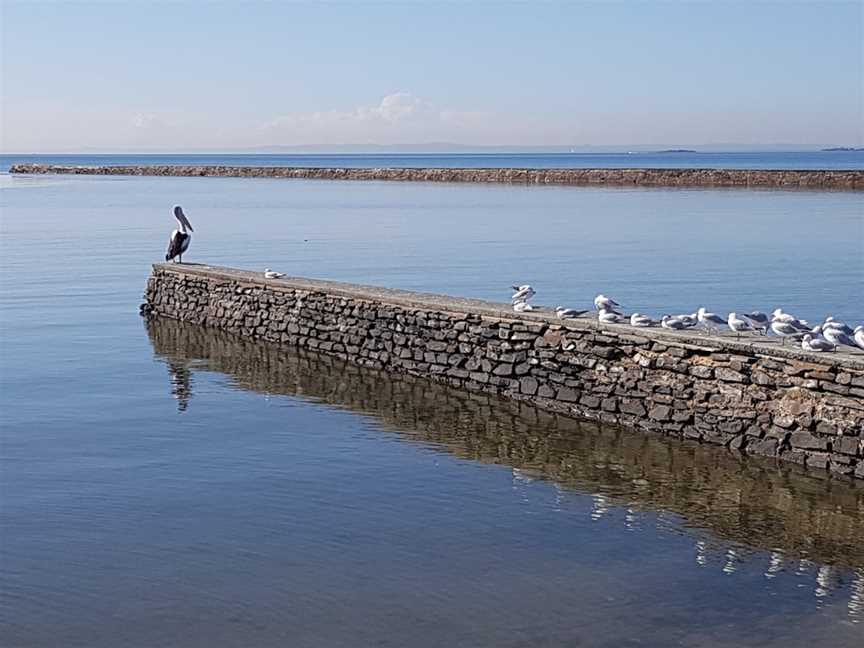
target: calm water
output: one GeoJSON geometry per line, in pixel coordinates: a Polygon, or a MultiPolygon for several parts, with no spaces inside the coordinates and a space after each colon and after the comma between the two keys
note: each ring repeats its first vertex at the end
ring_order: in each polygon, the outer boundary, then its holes
{"type": "Polygon", "coordinates": [[[798,152],[678,153],[641,152],[627,153],[392,153],[370,154],[233,154],[79,155],[0,155],[0,171],[6,171],[12,163],[41,163],[84,165],[180,164],[326,167],[409,167],[497,168],[502,167],[532,168],[680,168],[811,169],[864,169],[864,151],[806,151],[798,152]]]}
{"type": "Polygon", "coordinates": [[[163,178],[5,178],[0,190],[0,346],[0,643],[5,646],[809,646],[815,641],[858,647],[864,637],[864,493],[859,486],[816,479],[794,468],[736,460],[717,450],[584,425],[486,397],[477,397],[167,322],[143,322],[136,314],[150,263],[163,255],[174,202],[183,204],[196,230],[188,259],[501,300],[511,280],[534,282],[541,302],[587,303],[600,289],[643,311],[692,310],[703,301],[715,309],[782,306],[811,318],[829,313],[854,321],[864,319],[861,194],[757,191],[633,190],[163,178]]]}

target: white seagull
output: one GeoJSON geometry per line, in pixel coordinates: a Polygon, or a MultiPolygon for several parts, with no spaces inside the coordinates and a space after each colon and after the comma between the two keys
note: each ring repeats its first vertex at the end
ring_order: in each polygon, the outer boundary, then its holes
{"type": "Polygon", "coordinates": [[[174,206],[174,215],[179,225],[180,229],[173,230],[171,234],[165,258],[166,262],[177,258],[180,263],[182,263],[182,254],[188,249],[191,239],[191,234],[194,230],[189,222],[180,206],[174,206]]]}
{"type": "Polygon", "coordinates": [[[730,329],[739,337],[742,332],[754,330],[753,327],[747,319],[739,317],[736,313],[729,313],[727,323],[730,329]]]}
{"type": "Polygon", "coordinates": [[[824,338],[834,345],[840,345],[849,346],[854,348],[858,346],[856,340],[851,337],[839,328],[829,327],[823,327],[822,334],[824,338]]]}
{"type": "Polygon", "coordinates": [[[270,279],[275,279],[280,278],[285,276],[285,273],[278,272],[272,271],[268,268],[265,268],[264,273],[264,277],[270,279]]]}
{"type": "Polygon", "coordinates": [[[559,319],[571,319],[576,318],[588,312],[587,310],[578,310],[559,306],[555,308],[556,314],[559,319]]]}
{"type": "Polygon", "coordinates": [[[610,298],[608,298],[602,294],[598,294],[594,301],[595,307],[598,311],[605,309],[611,311],[616,307],[621,307],[617,302],[610,298]]]}
{"type": "Polygon", "coordinates": [[[708,312],[707,313],[705,307],[700,307],[697,312],[697,321],[710,331],[715,331],[724,326],[727,322],[721,317],[714,313],[708,312]]]}
{"type": "Polygon", "coordinates": [[[536,293],[532,286],[526,284],[519,286],[515,285],[511,287],[516,291],[511,298],[512,303],[526,302],[532,298],[536,293]]]}
{"type": "Polygon", "coordinates": [[[741,314],[745,319],[749,320],[754,329],[758,330],[765,336],[770,326],[770,319],[768,315],[759,311],[753,311],[748,314],[741,314]]]}
{"type": "Polygon", "coordinates": [[[613,310],[605,308],[601,308],[598,314],[598,321],[602,323],[608,323],[615,324],[620,323],[624,321],[624,317],[619,313],[613,310]]]}
{"type": "Polygon", "coordinates": [[[838,321],[830,316],[826,318],[822,328],[834,328],[840,330],[847,335],[851,336],[854,335],[854,330],[843,322],[838,321]]]}
{"type": "Polygon", "coordinates": [[[682,330],[688,328],[690,326],[676,316],[664,315],[661,320],[661,327],[672,330],[682,330]]]}
{"type": "Polygon", "coordinates": [[[859,325],[854,329],[854,333],[853,338],[858,346],[864,350],[864,326],[859,325]]]}
{"type": "Polygon", "coordinates": [[[777,321],[789,324],[801,332],[809,332],[810,328],[806,321],[800,320],[792,315],[784,312],[778,307],[772,314],[772,322],[777,321]]]}
{"type": "Polygon", "coordinates": [[[794,326],[789,322],[777,319],[774,319],[771,324],[770,328],[773,333],[781,338],[781,345],[785,344],[785,338],[800,335],[801,331],[794,326]]]}
{"type": "Polygon", "coordinates": [[[699,322],[697,313],[693,313],[691,314],[681,314],[672,316],[672,318],[678,320],[682,323],[684,328],[691,328],[696,326],[699,322]]]}
{"type": "Polygon", "coordinates": [[[526,312],[536,310],[526,301],[518,301],[513,304],[513,310],[516,312],[526,312]]]}
{"type": "Polygon", "coordinates": [[[657,322],[647,316],[643,315],[639,313],[633,313],[630,318],[630,324],[635,327],[649,327],[653,326],[657,324],[657,322]]]}
{"type": "Polygon", "coordinates": [[[819,337],[814,338],[809,334],[804,334],[801,345],[803,350],[821,352],[835,350],[835,345],[828,341],[827,339],[819,337]]]}

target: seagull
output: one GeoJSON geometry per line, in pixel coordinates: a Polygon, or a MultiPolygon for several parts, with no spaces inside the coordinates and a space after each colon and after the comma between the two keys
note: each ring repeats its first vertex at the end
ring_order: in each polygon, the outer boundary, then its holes
{"type": "Polygon", "coordinates": [[[673,317],[669,315],[664,315],[661,320],[661,327],[672,330],[682,330],[690,327],[686,323],[677,317],[673,317]]]}
{"type": "Polygon", "coordinates": [[[559,306],[555,310],[557,315],[559,319],[571,319],[576,318],[588,312],[587,310],[578,310],[559,306]]]}
{"type": "Polygon", "coordinates": [[[782,320],[774,319],[771,324],[770,328],[773,333],[781,338],[781,345],[785,344],[785,338],[800,335],[801,332],[791,323],[782,320]]]}
{"type": "Polygon", "coordinates": [[[853,338],[858,346],[864,349],[864,326],[859,326],[854,329],[854,334],[853,338]]]}
{"type": "Polygon", "coordinates": [[[832,328],[837,329],[850,336],[854,335],[854,330],[843,322],[838,321],[830,316],[826,318],[822,328],[832,328]]]}
{"type": "Polygon", "coordinates": [[[685,328],[691,328],[696,326],[699,322],[697,312],[692,314],[685,314],[675,315],[671,317],[674,319],[680,320],[684,327],[685,328]]]}
{"type": "Polygon", "coordinates": [[[603,294],[598,294],[594,301],[595,307],[599,311],[605,309],[611,311],[616,307],[621,307],[617,302],[610,298],[605,297],[603,294]]]}
{"type": "Polygon", "coordinates": [[[649,327],[653,326],[658,323],[649,317],[638,313],[633,313],[630,318],[630,322],[631,326],[638,327],[649,327]]]}
{"type": "Polygon", "coordinates": [[[823,327],[822,334],[827,341],[835,345],[841,345],[853,347],[858,347],[856,340],[838,328],[830,327],[823,327]]]}
{"type": "Polygon", "coordinates": [[[514,304],[518,302],[526,302],[533,297],[536,293],[532,286],[527,284],[522,286],[515,285],[511,286],[516,292],[512,295],[511,300],[514,304]]]}
{"type": "Polygon", "coordinates": [[[278,272],[272,271],[268,268],[265,268],[264,273],[264,277],[270,279],[277,279],[285,276],[285,273],[278,272]]]}
{"type": "Polygon", "coordinates": [[[719,328],[722,328],[727,322],[715,313],[706,312],[705,307],[700,307],[697,312],[697,316],[698,322],[704,326],[710,331],[715,331],[719,328]]]}
{"type": "Polygon", "coordinates": [[[772,321],[778,321],[790,324],[791,325],[798,330],[804,332],[809,332],[810,328],[806,321],[800,320],[788,313],[783,313],[781,309],[777,308],[772,314],[772,321]]]}
{"type": "Polygon", "coordinates": [[[770,326],[770,319],[768,315],[759,311],[754,311],[750,313],[741,315],[746,319],[749,320],[754,329],[759,330],[763,335],[767,335],[767,331],[770,326]]]}
{"type": "Polygon", "coordinates": [[[513,304],[513,310],[516,312],[526,312],[535,310],[536,309],[525,301],[519,301],[513,304]]]}
{"type": "Polygon", "coordinates": [[[602,323],[608,323],[615,324],[620,323],[624,321],[624,317],[619,313],[613,310],[605,308],[601,308],[598,314],[598,321],[602,323]]]}
{"type": "Polygon", "coordinates": [[[739,316],[735,312],[729,313],[727,323],[730,329],[737,334],[737,337],[740,337],[741,332],[750,331],[754,330],[753,327],[747,319],[737,317],[739,316]]]}
{"type": "Polygon", "coordinates": [[[189,222],[180,206],[174,206],[174,215],[179,225],[180,229],[173,230],[171,234],[165,258],[166,262],[177,258],[182,264],[182,254],[188,249],[191,239],[191,234],[194,230],[189,222]]]}
{"type": "Polygon", "coordinates": [[[821,337],[814,338],[809,334],[804,334],[801,345],[803,350],[820,352],[827,351],[831,351],[835,350],[836,346],[826,339],[821,337]]]}

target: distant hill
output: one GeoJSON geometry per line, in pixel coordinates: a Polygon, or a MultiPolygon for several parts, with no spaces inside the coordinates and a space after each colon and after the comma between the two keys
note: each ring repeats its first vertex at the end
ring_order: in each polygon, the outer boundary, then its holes
{"type": "Polygon", "coordinates": [[[658,153],[697,153],[697,151],[692,149],[666,149],[658,151],[658,153]]]}
{"type": "Polygon", "coordinates": [[[860,151],[864,151],[864,147],[833,147],[829,148],[824,148],[820,151],[827,152],[841,152],[860,151]]]}

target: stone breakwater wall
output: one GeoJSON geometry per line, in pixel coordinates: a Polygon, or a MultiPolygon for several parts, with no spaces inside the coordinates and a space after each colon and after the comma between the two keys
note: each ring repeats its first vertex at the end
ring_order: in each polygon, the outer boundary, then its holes
{"type": "Polygon", "coordinates": [[[14,164],[9,171],[14,174],[53,174],[224,177],[347,180],[498,183],[540,185],[680,186],[727,187],[755,187],[864,190],[864,171],[792,170],[679,169],[530,169],[508,168],[463,169],[450,168],[329,168],[279,167],[150,165],[130,166],[71,166],[28,164],[14,164]]]}
{"type": "Polygon", "coordinates": [[[372,368],[415,375],[469,391],[491,392],[567,415],[725,446],[734,451],[775,458],[842,475],[864,478],[864,353],[818,354],[780,347],[776,340],[740,341],[728,337],[639,329],[582,319],[565,322],[536,313],[515,313],[502,304],[300,278],[264,279],[260,273],[186,264],[156,264],[147,285],[142,312],[216,328],[244,336],[309,349],[372,368]]]}

